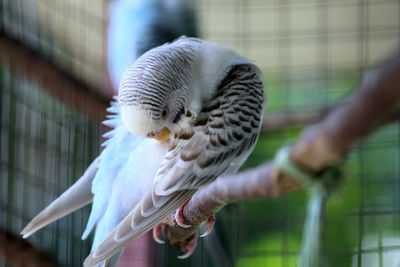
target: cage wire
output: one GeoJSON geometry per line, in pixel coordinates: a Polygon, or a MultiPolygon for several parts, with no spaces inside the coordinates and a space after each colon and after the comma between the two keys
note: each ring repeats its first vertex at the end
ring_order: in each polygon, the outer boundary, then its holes
{"type": "MultiPolygon", "coordinates": [[[[104,106],[104,98],[110,95],[105,73],[105,44],[109,1],[38,0],[34,1],[19,1],[2,0],[0,6],[0,24],[3,41],[7,39],[45,59],[66,74],[65,79],[80,80],[89,89],[71,97],[61,81],[49,82],[35,77],[48,75],[39,65],[33,74],[31,68],[15,68],[16,59],[4,60],[10,46],[2,46],[0,67],[1,101],[1,134],[0,227],[17,234],[28,221],[78,178],[89,163],[100,152],[101,132],[100,123],[104,115],[104,110],[84,108],[94,102],[104,106]],[[79,108],[70,98],[83,98],[79,108]]],[[[357,84],[361,76],[369,67],[378,65],[381,60],[399,45],[400,29],[400,2],[396,0],[340,0],[328,1],[306,0],[201,0],[196,2],[202,38],[229,45],[254,61],[263,70],[268,100],[265,111],[265,117],[307,111],[317,112],[345,98],[357,84]]],[[[329,203],[324,249],[331,266],[398,266],[400,259],[400,129],[397,123],[383,128],[358,144],[348,157],[345,167],[347,180],[345,186],[329,203]]],[[[220,266],[215,259],[215,251],[221,252],[228,257],[227,266],[295,266],[300,247],[307,196],[301,191],[279,199],[242,203],[227,207],[217,214],[216,236],[223,250],[209,249],[206,239],[201,240],[195,253],[189,260],[176,260],[177,251],[169,246],[152,245],[153,260],[146,266],[220,266]]],[[[63,266],[80,266],[90,249],[90,242],[79,240],[89,214],[86,208],[44,228],[29,239],[34,245],[48,252],[63,266]]],[[[272,158],[277,148],[299,135],[303,127],[296,126],[270,132],[261,136],[255,150],[243,168],[254,166],[272,158]]],[[[0,266],[9,266],[0,257],[0,266]]]]}

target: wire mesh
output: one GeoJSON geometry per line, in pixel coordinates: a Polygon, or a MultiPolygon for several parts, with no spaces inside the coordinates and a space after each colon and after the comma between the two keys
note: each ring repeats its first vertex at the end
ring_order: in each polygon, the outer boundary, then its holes
{"type": "Polygon", "coordinates": [[[101,89],[105,87],[104,71],[105,47],[104,41],[105,35],[106,11],[107,6],[105,1],[57,1],[39,0],[29,1],[23,0],[11,1],[3,0],[2,5],[1,23],[4,31],[8,36],[21,41],[25,45],[39,52],[45,57],[49,58],[61,68],[82,80],[88,84],[101,89]]]}
{"type": "MultiPolygon", "coordinates": [[[[306,0],[202,0],[197,2],[202,37],[232,46],[242,54],[254,60],[264,72],[268,99],[265,116],[304,111],[317,111],[340,101],[352,91],[367,68],[375,65],[399,45],[400,29],[400,2],[396,0],[340,0],[328,1],[306,0]]],[[[74,181],[99,151],[99,122],[102,118],[95,118],[48,93],[40,83],[1,62],[1,148],[0,225],[14,232],[19,232],[24,224],[74,181]]],[[[331,266],[398,266],[400,257],[400,164],[399,159],[400,127],[396,124],[385,127],[359,144],[349,156],[346,165],[347,182],[339,194],[330,202],[324,248],[331,266]]],[[[192,258],[184,261],[176,260],[177,251],[171,247],[154,245],[152,249],[153,266],[295,266],[300,245],[307,196],[305,192],[298,192],[280,199],[243,203],[225,208],[217,216],[218,223],[215,237],[221,248],[204,238],[192,258]],[[223,264],[217,262],[224,254],[227,259],[223,264]]],[[[104,70],[108,2],[60,0],[13,1],[3,0],[1,4],[1,29],[5,34],[54,62],[61,69],[87,84],[97,88],[105,88],[104,70]]],[[[52,253],[64,266],[79,266],[89,251],[90,242],[81,242],[80,237],[86,222],[88,210],[82,210],[44,229],[31,239],[34,244],[52,253]]],[[[254,166],[272,158],[277,148],[298,136],[303,127],[292,127],[288,129],[273,131],[260,138],[257,147],[244,168],[254,166]]],[[[0,258],[0,266],[6,265],[0,258]]]]}
{"type": "MultiPolygon", "coordinates": [[[[40,84],[27,80],[23,75],[14,72],[5,65],[1,65],[1,148],[1,198],[0,202],[1,206],[0,225],[17,234],[29,220],[46,205],[69,186],[75,179],[81,175],[87,165],[95,156],[99,150],[98,122],[91,121],[85,113],[77,112],[43,91],[40,84]]],[[[81,241],[79,233],[83,230],[88,216],[88,210],[85,209],[44,229],[30,240],[35,245],[47,251],[51,251],[58,260],[68,266],[79,266],[81,257],[88,253],[89,243],[81,241]]]]}

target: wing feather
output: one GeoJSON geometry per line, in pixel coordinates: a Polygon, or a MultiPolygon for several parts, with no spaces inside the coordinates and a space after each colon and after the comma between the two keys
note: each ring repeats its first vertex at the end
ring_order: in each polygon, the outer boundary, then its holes
{"type": "Polygon", "coordinates": [[[73,185],[55,200],[46,208],[37,215],[32,220],[21,232],[23,238],[27,238],[32,234],[45,226],[86,205],[92,202],[93,198],[91,191],[91,186],[92,182],[97,170],[99,162],[99,156],[91,164],[80,179],[73,185]]]}

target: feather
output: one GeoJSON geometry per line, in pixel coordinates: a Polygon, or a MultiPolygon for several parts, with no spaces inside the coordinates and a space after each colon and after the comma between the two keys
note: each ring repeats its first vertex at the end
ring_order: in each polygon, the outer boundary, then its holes
{"type": "MultiPolygon", "coordinates": [[[[90,217],[83,238],[87,236],[96,225],[96,232],[92,247],[95,248],[111,231],[135,206],[143,197],[145,192],[150,188],[157,170],[166,152],[166,146],[160,146],[159,142],[151,139],[144,139],[142,137],[138,143],[131,146],[119,147],[118,152],[128,155],[121,155],[113,153],[108,154],[103,154],[109,163],[104,165],[108,168],[99,169],[98,177],[96,176],[93,186],[93,190],[95,197],[90,217]],[[112,156],[114,156],[115,163],[112,162],[112,156]],[[110,168],[113,164],[116,168],[110,168]],[[120,165],[116,166],[117,161],[120,165]],[[120,150],[126,149],[125,152],[120,150]]],[[[124,138],[133,138],[133,135],[128,135],[124,138]]],[[[127,141],[122,142],[129,145],[127,141]]]]}
{"type": "Polygon", "coordinates": [[[100,165],[97,174],[93,181],[92,190],[94,197],[92,208],[86,228],[81,239],[86,239],[89,234],[96,228],[94,239],[92,245],[93,250],[109,233],[134,207],[144,195],[144,191],[149,187],[166,151],[165,146],[160,146],[157,141],[130,134],[123,125],[119,116],[114,119],[114,124],[118,124],[116,128],[112,130],[106,135],[110,137],[106,142],[106,146],[100,157],[100,165]],[[136,164],[139,162],[144,162],[141,164],[136,164]]]}
{"type": "Polygon", "coordinates": [[[80,179],[60,196],[55,200],[45,209],[41,212],[21,231],[21,235],[25,238],[29,237],[33,233],[54,221],[92,202],[93,198],[91,191],[91,184],[94,177],[96,173],[99,163],[99,157],[97,157],[88,168],[80,179]]]}
{"type": "MultiPolygon", "coordinates": [[[[129,243],[133,239],[150,230],[157,224],[163,221],[165,217],[169,215],[181,205],[182,200],[188,200],[194,192],[192,191],[186,191],[177,193],[173,196],[169,196],[168,201],[165,206],[157,210],[157,212],[148,217],[143,218],[140,211],[140,206],[137,206],[110,234],[97,248],[97,249],[88,256],[84,263],[84,267],[95,266],[107,259],[119,251],[129,243]]],[[[147,196],[143,199],[151,202],[151,197],[147,196]]]]}

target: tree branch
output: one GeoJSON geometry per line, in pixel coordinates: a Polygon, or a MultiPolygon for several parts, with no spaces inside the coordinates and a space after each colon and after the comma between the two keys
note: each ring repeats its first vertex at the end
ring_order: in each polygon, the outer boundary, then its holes
{"type": "Polygon", "coordinates": [[[317,172],[342,158],[350,149],[353,145],[373,131],[392,120],[391,112],[395,107],[400,97],[400,91],[398,87],[400,83],[400,51],[396,51],[395,56],[387,61],[380,70],[367,74],[360,86],[355,92],[348,102],[335,109],[320,123],[305,130],[294,146],[291,154],[294,161],[301,166],[311,171],[317,172]]]}
{"type": "MultiPolygon", "coordinates": [[[[291,159],[302,168],[312,173],[318,173],[326,167],[341,160],[354,144],[381,126],[400,118],[400,110],[394,109],[400,98],[400,91],[398,87],[400,83],[400,53],[397,53],[394,57],[386,62],[380,70],[372,74],[367,75],[359,88],[349,100],[333,108],[321,122],[306,129],[291,149],[291,159]]],[[[245,200],[280,196],[300,188],[301,184],[283,172],[272,162],[268,162],[258,167],[237,174],[222,176],[212,183],[198,191],[185,206],[183,212],[185,223],[193,225],[190,229],[185,229],[175,225],[167,227],[167,237],[171,244],[183,248],[187,240],[208,217],[227,204],[245,200]]],[[[319,119],[319,116],[310,116],[310,121],[319,119]]]]}
{"type": "Polygon", "coordinates": [[[290,127],[302,126],[307,125],[321,121],[333,108],[323,108],[319,110],[314,111],[300,112],[296,112],[277,114],[270,115],[264,118],[262,123],[261,130],[261,134],[264,134],[275,131],[283,130],[290,127]]]}
{"type": "Polygon", "coordinates": [[[176,225],[167,228],[167,236],[171,244],[178,247],[182,247],[185,242],[207,218],[215,213],[220,209],[227,204],[245,200],[251,200],[269,197],[275,198],[299,188],[301,185],[294,180],[290,179],[276,168],[273,163],[268,162],[255,168],[251,169],[232,175],[220,176],[211,184],[198,191],[184,207],[183,215],[186,223],[193,226],[185,229],[176,225]]]}

